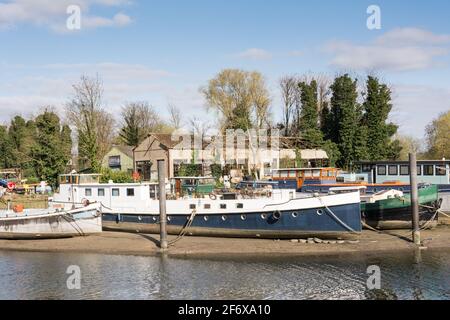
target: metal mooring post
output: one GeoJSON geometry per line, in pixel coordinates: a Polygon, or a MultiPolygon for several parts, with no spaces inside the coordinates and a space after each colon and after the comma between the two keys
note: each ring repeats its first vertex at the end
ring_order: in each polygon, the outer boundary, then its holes
{"type": "Polygon", "coordinates": [[[418,194],[417,171],[417,162],[415,153],[409,153],[410,176],[411,196],[411,201],[412,223],[412,232],[413,242],[417,245],[421,244],[420,234],[419,221],[419,207],[418,194]]]}
{"type": "Polygon", "coordinates": [[[158,160],[158,170],[159,190],[159,194],[160,224],[160,247],[161,251],[165,251],[168,247],[166,226],[167,226],[166,203],[165,175],[165,160],[158,160]]]}

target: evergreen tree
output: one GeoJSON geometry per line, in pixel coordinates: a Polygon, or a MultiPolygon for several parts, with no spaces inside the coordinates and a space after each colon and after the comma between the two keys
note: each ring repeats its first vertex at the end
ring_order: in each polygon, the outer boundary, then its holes
{"type": "Polygon", "coordinates": [[[352,80],[347,73],[344,75],[336,78],[331,87],[332,92],[330,122],[331,126],[329,130],[330,139],[339,146],[340,158],[336,163],[343,168],[349,168],[355,160],[359,160],[359,157],[364,153],[365,147],[364,129],[360,128],[360,108],[357,102],[357,82],[352,80]]]}
{"type": "Polygon", "coordinates": [[[391,138],[397,131],[397,126],[391,123],[385,123],[388,119],[389,114],[392,109],[391,98],[391,90],[384,84],[380,84],[379,80],[375,77],[369,76],[367,80],[367,95],[363,105],[365,113],[364,118],[364,122],[367,127],[367,134],[370,139],[367,139],[368,155],[368,160],[382,160],[393,156],[392,151],[397,150],[397,154],[401,153],[396,146],[390,147],[391,143],[391,138]]]}
{"type": "Polygon", "coordinates": [[[305,131],[309,129],[316,129],[318,128],[317,93],[317,84],[314,80],[309,84],[302,82],[299,85],[301,92],[300,97],[302,109],[301,108],[300,120],[301,130],[305,131]]]}
{"type": "Polygon", "coordinates": [[[63,173],[70,158],[71,143],[70,134],[70,128],[66,126],[61,127],[59,116],[52,112],[45,111],[45,112],[36,118],[36,142],[31,151],[31,155],[33,159],[33,166],[37,177],[50,183],[54,188],[57,184],[59,174],[63,173]]]}
{"type": "Polygon", "coordinates": [[[9,137],[7,128],[4,126],[0,126],[0,168],[9,168],[14,166],[13,158],[14,156],[13,154],[14,148],[11,141],[9,137]]]}

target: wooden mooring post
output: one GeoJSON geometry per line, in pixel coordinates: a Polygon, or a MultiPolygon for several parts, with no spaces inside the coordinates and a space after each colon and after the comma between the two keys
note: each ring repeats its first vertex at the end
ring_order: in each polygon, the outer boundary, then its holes
{"type": "Polygon", "coordinates": [[[164,160],[158,160],[158,169],[159,191],[159,196],[160,226],[160,247],[161,251],[165,251],[168,249],[167,234],[167,229],[166,231],[167,225],[166,204],[166,200],[165,177],[165,172],[166,168],[164,160]]]}
{"type": "Polygon", "coordinates": [[[409,155],[410,175],[411,197],[412,226],[412,234],[413,242],[417,245],[421,245],[420,233],[419,220],[419,203],[418,194],[417,171],[417,161],[415,153],[410,153],[409,155]]]}

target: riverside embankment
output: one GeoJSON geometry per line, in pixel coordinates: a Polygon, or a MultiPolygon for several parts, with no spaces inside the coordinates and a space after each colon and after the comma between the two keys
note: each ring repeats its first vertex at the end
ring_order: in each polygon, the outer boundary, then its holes
{"type": "MultiPolygon", "coordinates": [[[[316,243],[304,243],[300,239],[284,240],[246,239],[232,239],[197,237],[186,237],[169,247],[167,254],[174,257],[231,256],[262,256],[266,255],[289,256],[350,254],[358,254],[362,255],[386,252],[416,250],[417,246],[409,241],[411,234],[408,230],[388,231],[380,233],[368,230],[364,230],[358,241],[325,243],[316,238],[316,243]]],[[[103,232],[102,234],[89,236],[63,239],[41,240],[0,240],[0,250],[43,252],[66,252],[89,253],[120,255],[130,255],[153,256],[160,254],[157,235],[150,235],[115,232],[103,232]]],[[[450,226],[439,226],[438,229],[422,231],[423,248],[438,249],[450,249],[450,226]]],[[[169,241],[175,238],[169,237],[169,241]]]]}

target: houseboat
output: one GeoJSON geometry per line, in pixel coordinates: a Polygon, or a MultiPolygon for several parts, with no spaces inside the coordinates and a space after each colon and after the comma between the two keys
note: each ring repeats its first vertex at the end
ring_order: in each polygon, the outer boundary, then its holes
{"type": "Polygon", "coordinates": [[[90,235],[102,232],[102,219],[99,204],[90,204],[79,208],[71,209],[24,209],[20,206],[16,206],[11,209],[0,211],[0,239],[38,239],[61,238],[90,235]]]}
{"type": "MultiPolygon", "coordinates": [[[[412,229],[411,194],[405,194],[401,191],[392,189],[380,191],[374,194],[367,194],[365,185],[355,187],[336,187],[330,188],[330,193],[340,193],[351,192],[358,190],[361,194],[361,217],[363,222],[363,226],[370,229],[375,228],[380,230],[399,229],[412,229]]],[[[437,212],[441,208],[442,200],[438,195],[438,189],[436,185],[427,185],[423,184],[419,186],[418,198],[419,208],[419,224],[421,228],[428,229],[436,227],[438,222],[438,216],[437,212]]]]}
{"type": "Polygon", "coordinates": [[[407,190],[408,185],[404,183],[393,181],[381,183],[369,183],[362,179],[354,181],[345,181],[342,177],[342,171],[336,168],[329,167],[331,168],[299,168],[277,169],[272,170],[272,180],[278,182],[279,188],[296,188],[297,192],[308,193],[312,193],[316,192],[325,193],[329,192],[330,188],[339,187],[349,187],[366,186],[366,193],[375,193],[382,190],[390,189],[407,190]]]}
{"type": "MultiPolygon", "coordinates": [[[[192,194],[172,195],[166,200],[167,216],[167,232],[178,236],[182,232],[188,235],[205,236],[269,238],[290,238],[311,237],[334,238],[357,238],[361,231],[360,206],[359,192],[331,195],[312,194],[297,198],[295,189],[267,189],[265,193],[252,196],[248,194],[215,192],[208,194],[192,194]]],[[[70,205],[91,202],[101,203],[103,210],[103,225],[105,230],[153,233],[159,233],[159,214],[158,185],[150,183],[133,183],[127,184],[99,183],[99,175],[73,175],[60,176],[60,192],[54,196],[53,205],[70,205]]],[[[170,183],[167,188],[172,194],[170,183]]]]}

